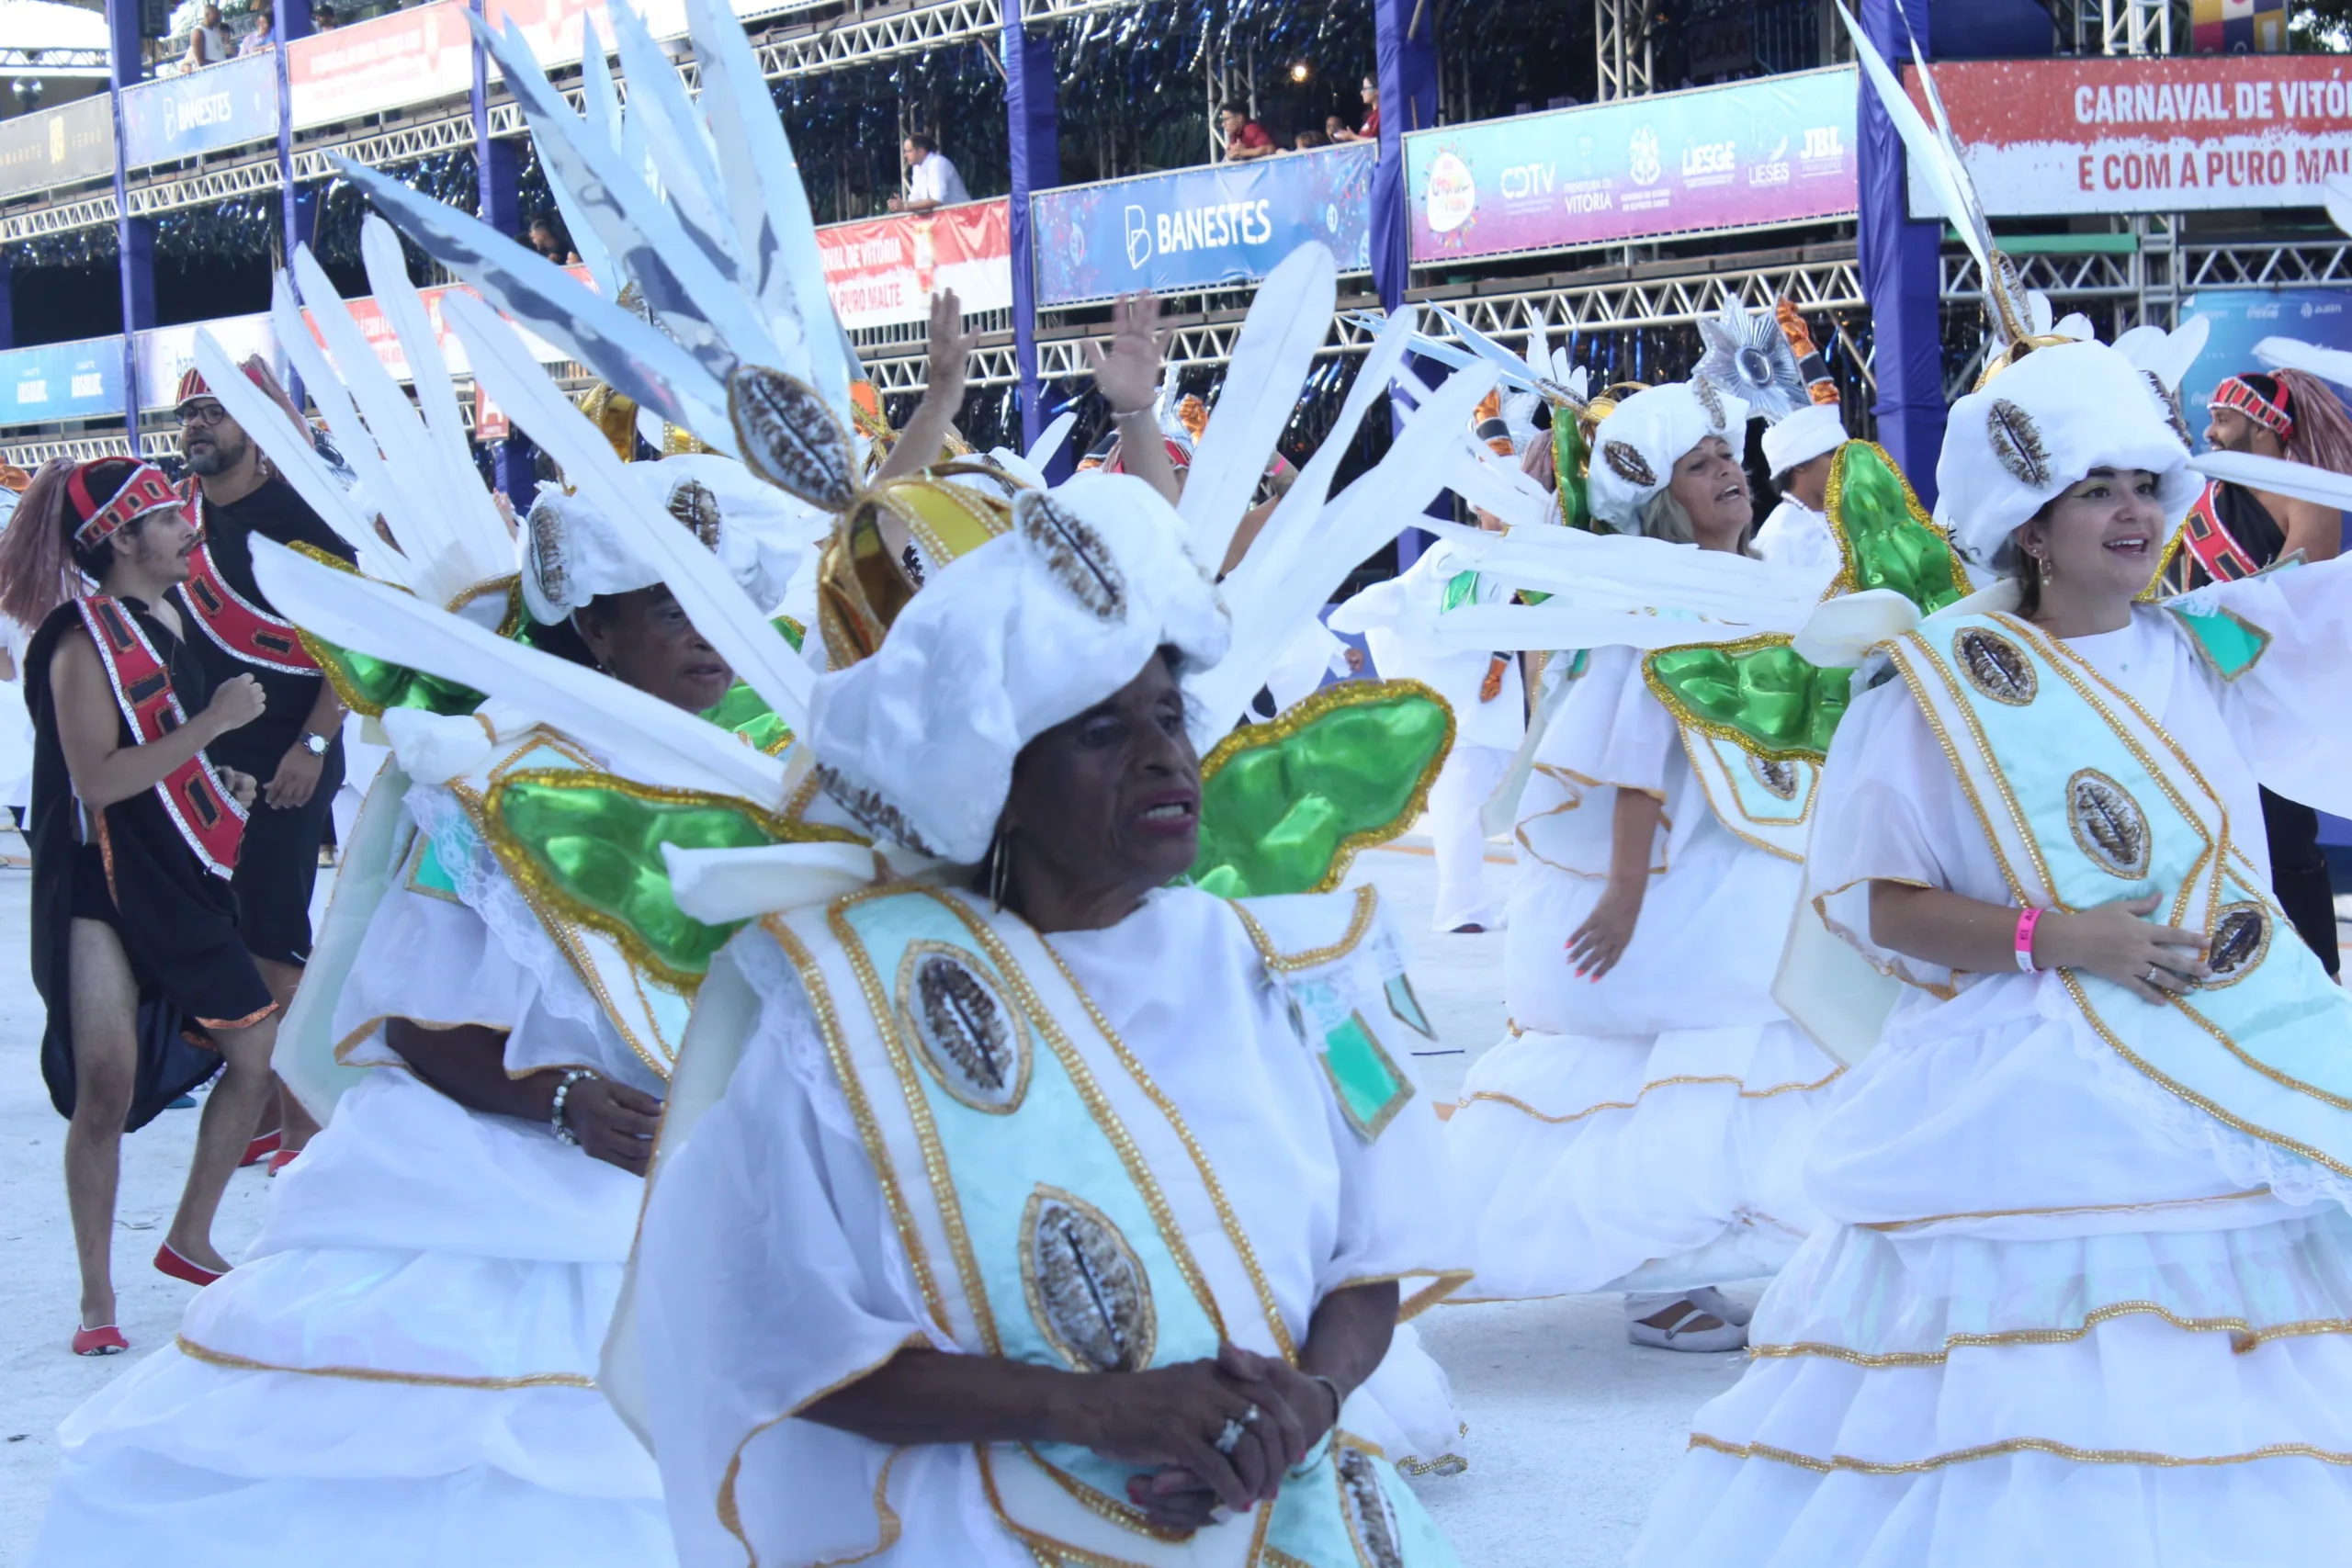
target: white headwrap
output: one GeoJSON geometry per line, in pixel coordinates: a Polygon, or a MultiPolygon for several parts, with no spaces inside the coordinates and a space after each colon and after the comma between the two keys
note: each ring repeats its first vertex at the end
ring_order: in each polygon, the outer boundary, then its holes
{"type": "Polygon", "coordinates": [[[2093,342],[2074,342],[2040,347],[2000,371],[1986,386],[1952,404],[1938,470],[1938,516],[1950,528],[1955,547],[1973,565],[2005,572],[2013,559],[2010,536],[2047,502],[2084,479],[2094,467],[2147,470],[2160,477],[2160,500],[2169,526],[2178,526],[2203,483],[2190,468],[2188,434],[2169,400],[2161,398],[2150,376],[2113,348],[2093,342]]]}
{"type": "Polygon", "coordinates": [[[1711,434],[1724,437],[1738,455],[1747,419],[1747,404],[1707,381],[1691,381],[1651,387],[1623,400],[1597,427],[1593,438],[1588,491],[1592,516],[1618,532],[1638,532],[1642,509],[1669,483],[1674,465],[1711,434]]]}
{"type": "Polygon", "coordinates": [[[1770,473],[1776,480],[1813,458],[1836,451],[1849,440],[1838,404],[1807,404],[1766,428],[1762,436],[1762,451],[1770,473]]]}
{"type": "MultiPolygon", "coordinates": [[[[803,551],[799,541],[808,533],[808,510],[786,493],[763,482],[741,463],[722,457],[695,455],[628,465],[627,474],[715,552],[748,597],[764,612],[780,604],[803,551]]],[[[588,491],[570,493],[546,486],[534,504],[524,531],[522,582],[527,608],[542,623],[560,621],[594,598],[646,588],[662,581],[662,573],[635,549],[626,530],[615,524],[588,491]]]]}
{"type": "Polygon", "coordinates": [[[1024,491],[1014,505],[1014,527],[941,570],[901,612],[874,655],[816,681],[808,739],[828,793],[867,829],[922,852],[969,864],[984,859],[1010,790],[1015,756],[1035,738],[1121,691],[1163,645],[1179,650],[1182,674],[1216,664],[1226,653],[1231,626],[1214,583],[1187,548],[1187,529],[1173,509],[1139,479],[1088,473],[1050,492],[1024,491]]]}

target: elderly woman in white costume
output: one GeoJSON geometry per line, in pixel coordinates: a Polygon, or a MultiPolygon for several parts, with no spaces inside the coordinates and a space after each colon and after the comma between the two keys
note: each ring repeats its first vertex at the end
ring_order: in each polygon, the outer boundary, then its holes
{"type": "MultiPolygon", "coordinates": [[[[2352,577],[2341,563],[2282,570],[2157,605],[2138,603],[2197,489],[2177,406],[2115,349],[2076,342],[2034,349],[1953,407],[1938,477],[1961,551],[2004,581],[1894,637],[1842,724],[1828,759],[1806,881],[1826,928],[1902,981],[1900,1000],[1815,1135],[1806,1184],[1829,1221],[1772,1285],[1752,1323],[1752,1369],[1696,1417],[1690,1453],[1657,1506],[1636,1564],[2309,1563],[2335,1560],[2352,1523],[2352,1013],[2272,898],[2256,784],[2339,811],[2352,804],[2352,750],[2308,694],[2352,655],[2352,577]]],[[[2244,457],[2266,487],[2300,490],[2293,465],[2244,457]]]]}
{"type": "MultiPolygon", "coordinates": [[[[1627,1289],[1629,1335],[1636,1344],[1696,1351],[1736,1348],[1743,1316],[1713,1284],[1772,1272],[1793,1252],[1815,1218],[1797,1174],[1821,1099],[1838,1070],[1782,1012],[1770,994],[1789,914],[1798,896],[1809,764],[1759,759],[1668,708],[1634,649],[1599,648],[1540,742],[1516,828],[1521,863],[1509,913],[1506,980],[1510,1035],[1472,1066],[1447,1135],[1476,1215],[1480,1299],[1627,1289]]],[[[1640,390],[1615,407],[1595,430],[1589,496],[1599,525],[1709,550],[1743,551],[1753,514],[1737,453],[1747,412],[1711,384],[1692,381],[1640,390]]]]}
{"type": "Polygon", "coordinates": [[[1201,784],[1180,682],[1225,654],[1227,619],[1170,507],[1136,479],[1085,475],[1057,491],[1021,496],[1012,530],[936,573],[867,660],[819,679],[808,738],[829,795],[883,841],[978,874],[877,886],[746,930],[715,964],[703,1004],[743,1019],[748,1034],[723,1097],[663,1158],[636,1263],[636,1353],[683,1560],[696,1563],[864,1560],[941,1568],[1045,1562],[1447,1563],[1452,1554],[1379,1450],[1351,1433],[1351,1397],[1381,1359],[1399,1314],[1399,1280],[1455,1263],[1436,1125],[1398,1066],[1412,996],[1371,892],[1230,902],[1166,885],[1193,860],[1201,784]]]}
{"type": "MultiPolygon", "coordinates": [[[[263,1234],[239,1265],[193,1301],[176,1341],[85,1405],[63,1426],[57,1488],[31,1562],[40,1564],[326,1562],[357,1564],[662,1563],[673,1559],[656,1466],[596,1391],[597,1357],[636,1227],[648,1158],[690,998],[548,898],[501,807],[499,790],[598,765],[588,748],[491,704],[473,718],[394,720],[407,784],[369,803],[400,815],[359,955],[333,1007],[336,1062],[360,1071],[300,1161],[277,1183],[263,1234]]],[[[569,621],[597,668],[689,712],[710,708],[728,692],[731,671],[593,502],[550,492],[529,519],[522,597],[541,622],[569,621]]],[[[720,458],[680,458],[629,470],[699,533],[761,603],[781,594],[791,559],[719,504],[719,494],[773,511],[775,493],[720,458]]],[[[368,871],[346,867],[356,897],[368,871]]]]}

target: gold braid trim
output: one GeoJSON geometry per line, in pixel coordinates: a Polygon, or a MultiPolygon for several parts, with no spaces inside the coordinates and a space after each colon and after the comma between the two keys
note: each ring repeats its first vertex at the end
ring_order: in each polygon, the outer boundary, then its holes
{"type": "Polygon", "coordinates": [[[594,1390],[597,1385],[593,1378],[581,1374],[549,1372],[503,1376],[464,1376],[420,1373],[372,1368],[342,1366],[301,1367],[271,1363],[205,1347],[181,1335],[175,1337],[177,1349],[194,1360],[230,1370],[280,1372],[373,1382],[492,1391],[511,1391],[541,1387],[594,1390]]]}
{"type": "Polygon", "coordinates": [[[1736,1458],[1768,1460],[1826,1474],[1840,1472],[1880,1476],[1923,1473],[1957,1464],[2026,1452],[2047,1454],[2076,1463],[2144,1466],[2157,1468],[2218,1467],[2287,1457],[2308,1458],[2336,1465],[2352,1465],[2352,1455],[2301,1443],[2273,1444],[2238,1454],[2190,1458],[2130,1450],[2085,1449],[2045,1438],[2020,1438],[1976,1446],[1911,1461],[1872,1461],[1844,1455],[1819,1458],[1761,1443],[1736,1444],[1694,1431],[1688,1441],[1690,1449],[1710,1450],[1736,1458]]]}

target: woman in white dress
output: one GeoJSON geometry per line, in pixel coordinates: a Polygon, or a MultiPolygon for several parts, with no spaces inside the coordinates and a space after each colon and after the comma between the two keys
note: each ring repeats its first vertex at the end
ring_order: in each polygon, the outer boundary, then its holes
{"type": "MultiPolygon", "coordinates": [[[[1690,1453],[1656,1506],[1634,1563],[1920,1568],[1985,1564],[2303,1564],[2338,1560],[2352,1517],[2352,1014],[2269,895],[2256,784],[2339,812],[2352,803],[2352,750],[2335,713],[2310,698],[2352,658],[2352,568],[2335,562],[2267,573],[2162,605],[2134,604],[2198,488],[2177,412],[2115,350],[2086,342],[2035,349],[1953,407],[1938,479],[1958,546],[2005,581],[1899,636],[1843,721],[1828,760],[1807,875],[1812,907],[1833,931],[1904,983],[1877,1049],[1856,1066],[1814,1138],[1806,1185],[1829,1222],[1778,1277],[1753,1318],[1750,1370],[1696,1417],[1690,1453]]],[[[2292,466],[2274,463],[2265,486],[2293,488],[2292,466]]]]}
{"type": "Polygon", "coordinates": [[[636,1262],[634,1335],[615,1354],[641,1362],[646,1416],[686,1562],[877,1561],[915,1568],[1063,1562],[1447,1564],[1453,1556],[1363,1423],[1380,1416],[1358,1389],[1387,1352],[1408,1276],[1445,1272],[1457,1258],[1437,1124],[1399,1064],[1418,1010],[1372,890],[1238,901],[1168,886],[1194,858],[1201,785],[1180,682],[1226,653],[1227,616],[1171,509],[1137,479],[1094,475],[1018,499],[1014,527],[931,578],[868,659],[819,678],[807,738],[829,796],[914,874],[767,916],[729,944],[703,990],[684,1071],[707,1085],[718,1048],[732,1072],[707,1114],[670,1124],[636,1262]]]}
{"type": "MultiPolygon", "coordinates": [[[[142,1362],[67,1419],[55,1492],[31,1563],[80,1568],[158,1562],[242,1568],[262,1561],[495,1568],[535,1562],[658,1565],[674,1560],[655,1464],[597,1390],[597,1360],[636,1230],[652,1140],[692,997],[548,893],[533,844],[500,809],[501,787],[605,767],[591,749],[494,702],[469,717],[393,713],[398,758],[351,839],[342,897],[380,897],[333,1009],[334,1061],[358,1079],[320,1112],[329,1122],[277,1184],[262,1235],[234,1269],[195,1298],[174,1346],[142,1362]]],[[[731,672],[616,528],[586,498],[550,493],[532,515],[523,597],[541,621],[570,620],[599,670],[690,713],[711,709],[729,690],[731,672]]],[[[728,515],[711,491],[723,460],[699,457],[642,466],[648,484],[692,485],[718,553],[759,603],[780,595],[791,563],[728,515]]],[[[755,507],[772,492],[744,478],[755,507]]]]}
{"type": "MultiPolygon", "coordinates": [[[[1838,1070],[1782,1012],[1769,994],[1798,888],[1808,764],[1752,759],[1735,743],[1682,720],[1661,701],[1638,650],[1599,648],[1542,739],[1515,830],[1521,862],[1508,919],[1506,986],[1510,1034],[1472,1066],[1447,1134],[1475,1213],[1479,1274],[1467,1293],[1482,1300],[1625,1289],[1633,1342],[1689,1351],[1736,1348],[1744,1314],[1712,1285],[1777,1269],[1815,1222],[1797,1173],[1820,1103],[1838,1070]],[[1778,823],[1756,821],[1748,807],[1767,785],[1778,823]]],[[[1627,398],[1594,432],[1591,512],[1606,526],[1727,552],[1744,550],[1753,513],[1736,447],[1746,412],[1713,388],[1698,383],[1657,387],[1627,398]]]]}

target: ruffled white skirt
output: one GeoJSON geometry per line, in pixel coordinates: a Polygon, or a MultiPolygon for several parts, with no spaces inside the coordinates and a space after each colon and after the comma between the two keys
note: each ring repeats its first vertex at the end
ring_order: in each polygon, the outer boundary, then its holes
{"type": "Polygon", "coordinates": [[[66,1420],[55,1494],[29,1562],[48,1568],[322,1562],[338,1568],[475,1568],[545,1562],[654,1568],[675,1561],[655,1465],[594,1388],[596,1365],[635,1225],[641,1182],[516,1121],[470,1114],[401,1071],[378,1070],[343,1097],[333,1122],[277,1182],[266,1231],[249,1258],[190,1304],[177,1344],[144,1359],[66,1420]]]}
{"type": "Polygon", "coordinates": [[[1978,1568],[1982,1565],[2303,1565],[2340,1561],[2352,1533],[2352,1220],[2332,1204],[2241,1227],[2005,1240],[1966,1235],[1896,1240],[1872,1230],[1840,1226],[1817,1234],[1769,1290],[1749,1329],[1754,1363],[1738,1384],[1698,1413],[1689,1454],[1660,1497],[1631,1559],[1634,1567],[1978,1568]]]}
{"type": "Polygon", "coordinates": [[[1620,965],[1596,985],[1574,976],[1564,945],[1600,898],[1604,883],[1538,863],[1523,864],[1510,912],[1508,986],[1515,1032],[1472,1066],[1447,1133],[1462,1190],[1476,1195],[1476,1276],[1465,1299],[1521,1298],[1616,1289],[1677,1290],[1773,1273],[1820,1221],[1801,1179],[1811,1136],[1840,1068],[1770,1003],[1769,995],[1801,868],[1736,841],[1710,822],[1701,824],[1673,867],[1655,879],[1620,965]]]}

